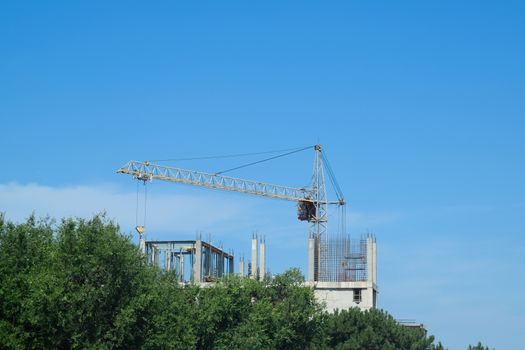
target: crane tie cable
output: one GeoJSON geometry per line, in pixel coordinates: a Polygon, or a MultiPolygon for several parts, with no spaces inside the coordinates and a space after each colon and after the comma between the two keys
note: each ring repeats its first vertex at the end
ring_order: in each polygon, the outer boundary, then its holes
{"type": "MultiPolygon", "coordinates": [[[[291,149],[286,149],[267,151],[262,152],[244,153],[224,155],[207,156],[197,157],[183,158],[163,159],[151,160],[151,162],[160,162],[181,161],[204,160],[215,159],[230,158],[250,156],[257,155],[269,154],[283,152],[294,151],[298,148],[289,148],[291,149]]],[[[309,146],[304,149],[313,147],[309,146]]]]}
{"type": "Polygon", "coordinates": [[[214,175],[218,175],[235,170],[243,168],[257,164],[275,159],[303,151],[307,149],[310,149],[314,146],[308,146],[298,149],[296,149],[290,152],[268,158],[253,162],[228,169],[214,173],[214,175]]]}

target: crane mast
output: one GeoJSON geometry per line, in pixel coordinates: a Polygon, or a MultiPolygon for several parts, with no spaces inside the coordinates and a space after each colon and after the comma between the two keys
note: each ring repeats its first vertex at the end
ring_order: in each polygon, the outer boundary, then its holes
{"type": "Polygon", "coordinates": [[[321,266],[325,260],[319,257],[327,253],[320,250],[325,249],[325,245],[320,244],[321,238],[328,239],[328,229],[327,197],[321,145],[315,145],[315,155],[313,172],[311,184],[312,190],[315,196],[314,206],[316,215],[310,226],[309,235],[309,239],[312,239],[314,243],[313,271],[309,272],[309,279],[312,279],[316,281],[320,280],[322,272],[326,270],[324,266],[321,266]]]}
{"type": "Polygon", "coordinates": [[[313,270],[310,274],[316,281],[322,278],[322,271],[326,269],[320,265],[322,261],[318,256],[325,253],[319,250],[323,248],[319,243],[322,238],[327,238],[328,232],[328,217],[327,204],[345,205],[345,200],[339,192],[337,201],[329,201],[327,197],[322,150],[321,145],[314,145],[315,157],[310,188],[296,188],[231,177],[218,174],[165,166],[153,164],[147,161],[130,161],[116,171],[119,173],[131,175],[134,179],[145,182],[154,180],[160,180],[197,186],[243,193],[289,201],[297,202],[298,214],[298,220],[311,222],[309,230],[309,238],[314,240],[316,244],[313,270]]]}

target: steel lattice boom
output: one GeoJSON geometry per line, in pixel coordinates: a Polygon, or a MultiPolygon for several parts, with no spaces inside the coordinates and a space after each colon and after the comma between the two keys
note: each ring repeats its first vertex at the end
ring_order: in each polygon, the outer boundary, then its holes
{"type": "Polygon", "coordinates": [[[148,162],[131,161],[117,170],[117,173],[128,174],[139,180],[146,181],[155,179],[192,185],[238,192],[297,202],[315,202],[316,198],[313,190],[302,188],[295,188],[242,179],[197,171],[170,167],[152,164],[148,162]]]}

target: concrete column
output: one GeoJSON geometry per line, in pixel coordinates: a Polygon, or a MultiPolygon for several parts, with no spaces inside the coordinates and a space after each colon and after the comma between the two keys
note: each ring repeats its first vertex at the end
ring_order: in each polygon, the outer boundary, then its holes
{"type": "Polygon", "coordinates": [[[373,241],[373,237],[370,235],[368,235],[366,240],[366,244],[367,266],[367,279],[369,282],[373,282],[374,278],[374,260],[373,241]]]}
{"type": "Polygon", "coordinates": [[[308,281],[310,282],[314,282],[315,259],[315,239],[311,236],[308,240],[308,281]]]}
{"type": "Polygon", "coordinates": [[[372,283],[373,281],[376,285],[377,283],[377,246],[375,238],[373,238],[372,247],[372,262],[373,266],[372,273],[372,283]]]}
{"type": "Polygon", "coordinates": [[[153,252],[153,257],[154,265],[159,266],[159,248],[158,250],[155,246],[153,249],[154,254],[153,252]]]}
{"type": "Polygon", "coordinates": [[[180,282],[184,282],[184,256],[181,252],[179,255],[179,278],[180,282]]]}
{"type": "Polygon", "coordinates": [[[171,252],[170,250],[166,250],[165,253],[165,265],[166,271],[170,271],[171,267],[171,261],[172,255],[171,257],[171,252]]]}
{"type": "Polygon", "coordinates": [[[254,235],[252,239],[252,251],[251,270],[251,274],[250,278],[254,279],[257,278],[258,270],[258,242],[257,235],[254,235]]]}
{"type": "Polygon", "coordinates": [[[195,256],[193,270],[193,278],[194,282],[199,283],[201,282],[202,274],[201,275],[202,269],[202,241],[198,239],[195,243],[195,256]]]}
{"type": "Polygon", "coordinates": [[[260,257],[259,255],[260,261],[260,269],[259,278],[261,281],[264,280],[265,274],[265,240],[263,237],[260,242],[260,257]]]}
{"type": "Polygon", "coordinates": [[[239,263],[239,275],[242,277],[244,277],[244,257],[241,257],[239,263]]]}
{"type": "Polygon", "coordinates": [[[224,276],[225,274],[225,265],[224,252],[222,251],[223,247],[221,245],[221,251],[219,259],[220,259],[219,268],[220,272],[219,274],[220,276],[224,276]]]}
{"type": "Polygon", "coordinates": [[[233,274],[234,272],[234,258],[233,256],[229,258],[228,259],[228,272],[229,274],[233,274]]]}
{"type": "Polygon", "coordinates": [[[145,254],[146,248],[145,244],[145,240],[141,234],[139,237],[139,249],[142,254],[145,254]]]}

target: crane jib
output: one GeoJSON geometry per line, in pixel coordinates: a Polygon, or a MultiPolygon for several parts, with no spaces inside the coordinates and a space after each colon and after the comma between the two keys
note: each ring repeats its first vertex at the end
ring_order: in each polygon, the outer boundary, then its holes
{"type": "MultiPolygon", "coordinates": [[[[174,168],[152,164],[147,162],[130,161],[116,172],[132,175],[135,178],[142,181],[149,181],[153,179],[181,183],[198,186],[232,191],[297,202],[315,202],[313,191],[305,188],[295,188],[242,179],[190,170],[178,168],[174,168]]],[[[323,201],[323,203],[327,204],[338,203],[333,202],[323,201]]]]}

